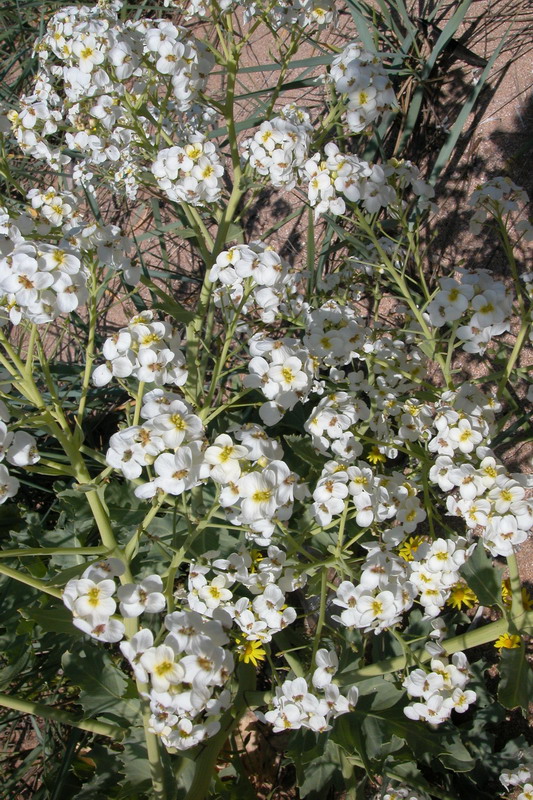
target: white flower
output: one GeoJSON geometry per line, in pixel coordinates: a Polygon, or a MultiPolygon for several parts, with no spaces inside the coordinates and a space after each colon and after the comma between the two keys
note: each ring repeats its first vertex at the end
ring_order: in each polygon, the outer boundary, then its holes
{"type": "Polygon", "coordinates": [[[146,683],[148,680],[148,674],[146,670],[140,663],[141,657],[145,651],[153,647],[153,633],[148,629],[141,629],[127,641],[122,641],[119,646],[123,655],[130,663],[134,672],[136,679],[146,683]]]}
{"type": "Polygon", "coordinates": [[[155,691],[160,692],[168,691],[171,685],[179,684],[183,680],[185,672],[180,663],[175,661],[175,654],[173,649],[166,645],[160,645],[156,647],[151,647],[144,651],[140,658],[140,664],[151,676],[152,685],[155,691]]]}
{"type": "Polygon", "coordinates": [[[10,475],[6,467],[2,464],[0,464],[0,504],[2,504],[8,499],[15,496],[18,491],[20,485],[18,480],[10,475]]]}
{"type": "Polygon", "coordinates": [[[316,654],[315,660],[316,668],[312,676],[312,683],[315,688],[319,689],[323,689],[329,685],[338,668],[338,658],[335,651],[329,651],[325,649],[319,649],[316,654]]]}
{"type": "Polygon", "coordinates": [[[204,453],[204,461],[210,465],[210,475],[216,482],[224,484],[231,483],[235,483],[239,478],[241,474],[241,468],[238,460],[247,457],[249,452],[247,448],[241,445],[235,445],[229,435],[225,434],[220,434],[215,440],[213,444],[206,449],[204,453]]]}
{"type": "Polygon", "coordinates": [[[79,617],[73,618],[73,624],[78,628],[92,637],[102,642],[115,643],[119,641],[123,638],[125,629],[123,624],[119,620],[111,619],[104,615],[95,614],[85,618],[79,617]]]}
{"type": "Polygon", "coordinates": [[[67,606],[77,615],[83,617],[90,617],[97,615],[110,617],[115,612],[116,604],[112,597],[116,588],[114,581],[110,579],[106,579],[96,582],[87,578],[83,578],[78,580],[70,580],[65,587],[65,592],[68,597],[70,592],[75,592],[76,597],[72,605],[67,606]]]}
{"type": "Polygon", "coordinates": [[[166,603],[165,597],[162,593],[163,589],[163,583],[160,577],[154,574],[147,577],[138,585],[134,584],[125,584],[119,587],[117,591],[117,595],[120,602],[119,606],[121,614],[126,618],[137,617],[144,612],[151,613],[156,613],[164,610],[166,603]]]}

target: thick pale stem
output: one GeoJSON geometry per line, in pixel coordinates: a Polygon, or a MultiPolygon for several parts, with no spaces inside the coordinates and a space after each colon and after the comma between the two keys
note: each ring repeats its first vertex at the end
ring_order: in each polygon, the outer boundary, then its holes
{"type": "Polygon", "coordinates": [[[68,713],[48,706],[43,704],[3,694],[0,694],[0,706],[47,719],[99,735],[108,737],[120,742],[126,732],[121,728],[112,724],[95,720],[87,719],[79,719],[68,713]]]}
{"type": "Polygon", "coordinates": [[[49,586],[44,582],[11,568],[1,565],[0,566],[0,573],[17,581],[57,598],[61,598],[62,594],[60,590],[54,588],[49,586]]]}

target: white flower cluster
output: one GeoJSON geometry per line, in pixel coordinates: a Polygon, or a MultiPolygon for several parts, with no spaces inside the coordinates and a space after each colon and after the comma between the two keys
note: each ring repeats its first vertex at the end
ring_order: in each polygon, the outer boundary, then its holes
{"type": "Polygon", "coordinates": [[[278,547],[269,545],[266,555],[243,548],[222,559],[217,552],[205,553],[199,564],[192,564],[189,572],[187,602],[191,610],[200,616],[223,618],[222,612],[230,618],[237,629],[238,651],[246,655],[246,642],[269,643],[274,635],[294,622],[296,618],[296,610],[287,604],[286,594],[305,585],[305,575],[296,574],[293,568],[288,566],[286,553],[278,547]],[[253,597],[243,596],[243,589],[247,590],[253,597]]]}
{"type": "Polygon", "coordinates": [[[123,638],[125,629],[123,622],[114,617],[117,604],[113,597],[117,589],[114,578],[124,574],[124,565],[117,559],[110,559],[92,565],[83,572],[81,579],[72,579],[67,582],[63,591],[63,601],[65,605],[73,614],[73,624],[82,631],[93,638],[103,642],[118,642],[123,638]]]}
{"type": "MultiPolygon", "coordinates": [[[[304,343],[313,357],[325,366],[339,367],[350,364],[353,358],[364,359],[366,355],[374,350],[373,338],[374,333],[355,312],[353,308],[341,305],[332,299],[317,309],[308,308],[306,316],[306,332],[304,338],[304,343]]],[[[337,375],[338,380],[342,379],[345,375],[337,375]]],[[[355,379],[351,377],[350,382],[355,379]]]]}
{"type": "Polygon", "coordinates": [[[114,377],[123,378],[133,377],[148,384],[153,383],[157,386],[169,385],[183,386],[187,379],[187,371],[185,367],[185,357],[181,349],[182,341],[180,337],[168,322],[154,321],[154,314],[150,311],[144,311],[131,319],[128,325],[106,340],[103,346],[103,354],[106,361],[94,370],[92,379],[95,386],[103,386],[110,382],[114,377]]]}
{"type": "Polygon", "coordinates": [[[74,216],[74,210],[78,203],[77,199],[71,192],[59,192],[55,187],[51,186],[44,190],[34,188],[29,191],[26,198],[31,201],[32,208],[38,212],[39,216],[53,227],[59,227],[67,222],[71,222],[74,216]]]}
{"type": "Polygon", "coordinates": [[[336,144],[330,142],[324,147],[325,160],[320,153],[314,154],[304,165],[304,182],[308,183],[308,198],[311,206],[315,208],[315,217],[328,213],[339,215],[345,213],[346,205],[344,198],[351,202],[360,202],[367,212],[373,213],[395,201],[396,195],[394,189],[388,182],[390,170],[377,164],[373,165],[355,155],[341,153],[336,144]]]}
{"type": "Polygon", "coordinates": [[[430,480],[439,485],[442,490],[450,493],[446,503],[449,515],[462,517],[469,530],[480,529],[484,544],[493,556],[508,556],[514,553],[518,545],[526,540],[533,523],[533,504],[526,496],[526,490],[532,486],[531,478],[523,474],[509,474],[490,448],[480,445],[471,458],[457,461],[446,455],[438,456],[429,474],[430,480]]]}
{"type": "Polygon", "coordinates": [[[319,152],[315,154],[305,162],[302,174],[302,183],[307,184],[308,198],[311,206],[315,208],[315,217],[328,213],[335,215],[344,214],[346,210],[346,201],[360,204],[364,210],[371,214],[379,211],[383,208],[390,208],[392,213],[397,214],[399,209],[406,207],[407,202],[404,198],[409,188],[415,197],[418,207],[422,210],[430,207],[430,200],[434,193],[433,187],[421,179],[419,169],[409,161],[400,161],[393,159],[383,165],[369,163],[353,154],[342,153],[334,142],[329,142],[324,148],[325,159],[319,152]]]}
{"type": "Polygon", "coordinates": [[[249,375],[244,377],[243,384],[246,388],[260,389],[268,401],[259,408],[259,415],[265,424],[271,426],[279,422],[287,411],[292,409],[299,401],[304,402],[312,387],[315,370],[315,366],[306,348],[302,347],[298,340],[286,337],[276,340],[261,334],[254,334],[249,343],[249,350],[252,357],[248,364],[249,375]]]}
{"type": "MultiPolygon", "coordinates": [[[[72,613],[74,625],[93,638],[103,642],[120,643],[121,652],[128,661],[138,682],[150,685],[151,728],[168,748],[183,750],[216,733],[219,728],[218,717],[231,703],[231,693],[224,688],[234,669],[233,647],[241,660],[252,662],[265,656],[259,645],[270,642],[273,636],[296,619],[296,610],[286,604],[286,594],[302,586],[306,580],[286,564],[287,557],[283,550],[270,545],[265,555],[243,549],[222,558],[218,552],[207,553],[190,566],[187,593],[180,609],[166,615],[164,625],[168,632],[161,644],[155,644],[153,632],[147,627],[142,628],[129,639],[122,641],[126,626],[115,615],[117,604],[123,618],[136,618],[145,613],[152,614],[164,612],[166,605],[162,579],[157,575],[149,575],[139,583],[124,584],[117,588],[113,578],[124,574],[124,566],[118,559],[111,559],[89,566],[79,579],[72,579],[65,585],[62,601],[72,613]],[[243,595],[243,588],[250,596],[243,595]]],[[[325,651],[318,651],[312,684],[326,692],[327,705],[321,704],[322,714],[329,717],[349,710],[346,700],[339,696],[338,688],[329,686],[338,665],[337,660],[325,651]]],[[[349,697],[354,704],[357,695],[352,691],[349,697]]]]}
{"type": "MultiPolygon", "coordinates": [[[[323,454],[329,452],[348,463],[361,454],[361,447],[355,436],[354,424],[361,420],[367,424],[379,444],[378,451],[393,459],[398,452],[394,444],[401,445],[404,440],[397,430],[397,420],[402,411],[400,398],[408,394],[416,385],[416,379],[422,372],[427,359],[417,347],[412,345],[408,335],[406,342],[381,332],[378,327],[370,328],[349,308],[330,301],[319,309],[308,311],[308,323],[304,341],[311,355],[319,364],[332,367],[330,371],[331,380],[338,390],[325,396],[311,413],[305,425],[305,430],[311,434],[314,446],[323,454]],[[337,368],[350,364],[354,358],[372,365],[373,385],[369,383],[362,370],[346,372],[337,368]]],[[[408,400],[405,409],[417,414],[416,402],[412,407],[408,400]]],[[[402,417],[401,422],[408,423],[412,417],[402,417]]]]}
{"type": "MultiPolygon", "coordinates": [[[[358,691],[356,686],[349,689],[346,696],[342,694],[336,684],[330,683],[321,688],[322,696],[310,690],[307,682],[302,676],[293,680],[285,680],[281,686],[277,686],[272,702],[273,708],[265,714],[256,714],[260,719],[272,725],[274,733],[307,728],[319,734],[332,728],[330,722],[339,716],[354,710],[358,697],[358,691]]],[[[324,662],[330,654],[323,649],[320,656],[324,662]]],[[[317,652],[317,664],[319,659],[317,652]]]]}
{"type": "Polygon", "coordinates": [[[109,176],[115,188],[122,185],[131,197],[136,193],[138,172],[146,158],[147,132],[150,128],[173,130],[178,126],[195,125],[193,106],[203,88],[213,60],[206,47],[183,29],[166,20],[144,18],[123,22],[118,17],[119,4],[106,3],[92,7],[70,6],[55,13],[49,20],[45,34],[35,47],[39,66],[32,94],[22,97],[20,110],[7,114],[20,147],[35,158],[45,160],[53,169],[60,169],[73,158],[65,150],[75,151],[78,157],[74,167],[74,179],[87,184],[95,180],[94,169],[109,176]],[[162,109],[160,100],[163,94],[168,98],[162,109]]]}
{"type": "Polygon", "coordinates": [[[458,268],[459,280],[453,277],[439,279],[440,288],[436,295],[426,308],[431,324],[435,327],[441,327],[446,324],[462,321],[466,323],[457,327],[456,336],[463,344],[463,350],[470,353],[483,354],[492,341],[493,337],[510,330],[511,318],[513,311],[513,297],[502,281],[497,281],[488,271],[480,269],[473,273],[458,268]]]}
{"type": "MultiPolygon", "coordinates": [[[[300,484],[298,476],[290,470],[284,461],[276,459],[270,460],[263,454],[256,463],[256,468],[241,476],[237,483],[230,484],[221,491],[219,499],[221,506],[226,508],[227,517],[232,524],[244,526],[249,531],[248,536],[260,545],[268,545],[277,522],[283,523],[291,518],[295,499],[302,499],[306,493],[306,488],[300,484]]],[[[271,447],[270,440],[266,437],[257,441],[264,454],[271,447]]],[[[248,435],[244,434],[243,443],[248,435]]]]}
{"type": "MultiPolygon", "coordinates": [[[[470,222],[470,231],[476,235],[481,232],[483,226],[489,219],[500,216],[507,220],[509,214],[519,211],[522,207],[527,206],[529,199],[526,191],[507,177],[497,177],[477,187],[469,199],[469,205],[475,210],[470,222]]],[[[533,241],[533,226],[527,218],[518,222],[516,226],[517,231],[521,233],[526,241],[533,241]]]]}
{"type": "Polygon", "coordinates": [[[323,28],[334,23],[337,17],[336,9],[333,0],[279,0],[273,7],[267,3],[267,8],[272,9],[268,13],[269,20],[276,29],[284,28],[292,32],[296,28],[304,29],[311,28],[323,28]]]}
{"type": "MultiPolygon", "coordinates": [[[[246,23],[255,18],[264,18],[268,26],[275,29],[285,28],[292,33],[295,28],[322,28],[333,23],[336,18],[336,11],[333,0],[279,0],[274,4],[260,0],[247,0],[237,3],[233,0],[218,0],[217,7],[221,14],[230,11],[237,5],[243,9],[243,21],[246,23]]],[[[213,19],[213,6],[203,0],[191,0],[184,11],[182,0],[164,0],[165,7],[175,7],[184,13],[185,19],[189,20],[196,17],[213,19]]]]}
{"type": "Polygon", "coordinates": [[[513,797],[517,800],[533,800],[533,789],[531,770],[524,765],[520,765],[519,767],[513,770],[503,770],[499,777],[499,780],[508,792],[513,792],[513,797]],[[517,795],[514,793],[517,788],[521,792],[517,795]]]}
{"type": "Polygon", "coordinates": [[[199,133],[195,133],[187,135],[187,143],[183,146],[175,146],[161,150],[152,166],[152,171],[159,186],[171,201],[184,202],[196,206],[214,203],[219,199],[223,185],[222,178],[224,171],[216,145],[199,133]]]}
{"type": "Polygon", "coordinates": [[[312,130],[309,114],[295,106],[285,106],[278,116],[263,122],[253,137],[245,140],[241,143],[243,162],[249,162],[258,174],[269,177],[269,184],[275,188],[288,191],[294,188],[300,176],[307,157],[312,130]]]}
{"type": "Polygon", "coordinates": [[[234,660],[231,651],[223,647],[230,642],[224,626],[218,619],[206,619],[188,609],[166,615],[164,625],[168,632],[162,644],[154,645],[154,636],[148,628],[142,629],[127,641],[121,642],[120,649],[129,662],[138,681],[150,684],[150,729],[158,735],[165,746],[170,749],[184,750],[215,734],[220,728],[219,718],[221,713],[230,706],[231,693],[223,688],[234,670],[234,660]]]}
{"type": "Polygon", "coordinates": [[[386,111],[396,107],[396,97],[391,83],[383,64],[383,56],[365,51],[357,43],[352,43],[333,59],[330,71],[330,76],[338,93],[347,96],[347,110],[346,119],[349,130],[358,134],[377,120],[386,111]]]}
{"type": "Polygon", "coordinates": [[[321,526],[329,525],[334,516],[344,513],[346,497],[356,512],[355,518],[357,525],[364,528],[369,527],[374,521],[379,522],[396,518],[405,534],[413,532],[420,521],[427,517],[416,495],[417,491],[416,485],[408,480],[401,473],[395,473],[391,476],[375,475],[367,462],[357,461],[350,465],[335,461],[330,461],[325,464],[313,494],[312,514],[321,526]]]}
{"type": "Polygon", "coordinates": [[[51,187],[44,191],[32,190],[27,194],[32,206],[31,214],[22,214],[13,220],[6,209],[0,207],[0,325],[8,322],[17,326],[24,318],[39,325],[52,321],[62,314],[68,314],[86,302],[88,270],[86,264],[94,264],[121,273],[127,282],[133,284],[139,280],[140,268],[132,266],[127,254],[131,246],[131,239],[123,236],[118,225],[87,224],[75,213],[79,201],[72,193],[58,191],[51,187]]]}
{"type": "Polygon", "coordinates": [[[235,245],[230,249],[219,254],[210,272],[209,279],[214,283],[221,283],[215,287],[215,304],[222,309],[228,308],[242,315],[248,313],[254,305],[261,320],[268,323],[273,321],[293,289],[295,277],[288,263],[283,259],[270,247],[260,242],[252,242],[245,245],[235,245]]]}
{"type": "MultiPolygon", "coordinates": [[[[132,250],[133,244],[131,238],[124,236],[118,226],[93,221],[86,223],[76,210],[84,200],[83,196],[64,191],[59,192],[55,187],[51,186],[43,191],[37,188],[30,190],[27,195],[32,207],[32,219],[38,236],[49,234],[55,227],[61,231],[53,231],[71,246],[79,249],[82,253],[87,255],[87,260],[96,262],[98,266],[106,266],[113,271],[121,273],[127,283],[133,285],[138,283],[141,271],[140,266],[134,266],[127,254],[132,250]]],[[[17,221],[17,226],[20,227],[21,216],[17,221]]]]}
{"type": "Polygon", "coordinates": [[[314,448],[325,456],[330,455],[330,451],[338,458],[347,463],[351,462],[362,453],[362,446],[355,436],[351,429],[359,420],[369,420],[370,410],[364,401],[347,392],[333,392],[324,396],[313,410],[303,428],[310,434],[314,448]]]}
{"type": "Polygon", "coordinates": [[[468,540],[463,537],[458,537],[454,539],[445,539],[439,538],[431,542],[425,541],[420,543],[412,552],[412,557],[408,564],[408,582],[414,587],[417,598],[424,610],[424,619],[435,618],[440,614],[450,596],[452,587],[460,581],[460,575],[459,571],[474,548],[475,544],[469,545],[468,540]]]}
{"type": "MultiPolygon", "coordinates": [[[[357,585],[345,580],[339,585],[334,603],[344,609],[341,614],[333,619],[344,625],[378,633],[400,622],[403,614],[411,608],[417,599],[424,611],[424,619],[433,619],[441,613],[453,587],[460,579],[459,569],[464,564],[474,545],[469,546],[466,538],[458,537],[453,540],[438,539],[430,542],[417,537],[407,540],[413,544],[409,556],[400,556],[394,551],[404,537],[406,525],[402,524],[383,532],[383,543],[362,542],[368,553],[357,585]]],[[[397,516],[403,517],[401,508],[397,516]]],[[[413,520],[407,527],[412,529],[413,520]]]]}
{"type": "MultiPolygon", "coordinates": [[[[122,641],[126,627],[122,621],[114,617],[118,598],[120,614],[125,618],[135,618],[144,613],[152,614],[163,612],[166,606],[162,580],[157,574],[149,575],[138,584],[124,584],[117,589],[113,578],[123,574],[124,566],[118,559],[111,559],[88,567],[79,579],[72,579],[66,584],[63,594],[63,602],[72,613],[74,626],[100,642],[119,643],[122,654],[129,661],[138,682],[150,684],[151,727],[168,748],[187,749],[220,729],[216,717],[229,706],[230,693],[225,691],[215,695],[216,689],[225,685],[233,670],[233,654],[222,646],[230,642],[221,622],[215,619],[207,619],[188,609],[165,616],[165,627],[169,632],[161,644],[154,646],[154,636],[149,628],[142,628],[128,640],[122,641]]],[[[226,627],[231,627],[231,619],[225,619],[226,627]]]]}
{"type": "Polygon", "coordinates": [[[463,713],[476,701],[476,692],[465,688],[470,677],[469,664],[465,654],[460,651],[452,655],[451,662],[446,658],[438,659],[434,657],[431,661],[431,673],[421,669],[416,669],[410,672],[403,684],[411,698],[420,698],[420,700],[404,707],[404,713],[409,719],[423,721],[436,725],[443,723],[450,718],[452,711],[463,713]]]}
{"type": "Polygon", "coordinates": [[[87,271],[82,262],[82,255],[79,248],[66,239],[60,239],[59,246],[43,241],[35,241],[28,237],[34,225],[25,217],[20,217],[16,222],[11,221],[7,213],[0,210],[0,324],[10,323],[17,326],[23,318],[38,324],[50,322],[63,313],[69,313],[85,302],[87,295],[86,285],[87,271]]]}
{"type": "Polygon", "coordinates": [[[147,500],[159,492],[165,492],[176,496],[199,484],[206,473],[203,463],[202,449],[203,425],[199,417],[191,412],[191,408],[176,395],[160,389],[155,389],[144,395],[140,416],[145,422],[141,425],[130,426],[112,435],[106,455],[106,462],[114,468],[120,470],[127,479],[132,480],[140,477],[144,468],[153,464],[156,477],[147,483],[143,483],[135,489],[135,495],[147,500]]]}
{"type": "Polygon", "coordinates": [[[385,793],[382,791],[373,796],[373,800],[427,800],[427,795],[419,790],[415,791],[406,785],[402,784],[392,787],[389,785],[385,793]]]}
{"type": "MultiPolygon", "coordinates": [[[[9,430],[7,424],[11,416],[6,405],[0,400],[0,462],[2,462],[5,458],[10,465],[17,467],[25,467],[37,463],[40,459],[35,438],[26,432],[19,430],[15,431],[9,430]]],[[[8,468],[2,463],[0,465],[0,505],[17,494],[20,484],[18,479],[10,475],[8,468]]]]}

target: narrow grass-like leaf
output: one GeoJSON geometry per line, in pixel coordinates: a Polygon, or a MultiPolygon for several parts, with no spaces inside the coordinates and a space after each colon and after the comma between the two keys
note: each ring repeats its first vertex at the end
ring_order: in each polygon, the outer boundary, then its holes
{"type": "Polygon", "coordinates": [[[500,43],[489,60],[477,83],[473,88],[469,97],[465,103],[451,128],[446,140],[440,151],[433,167],[428,181],[433,185],[448,162],[455,148],[464,126],[475,104],[477,99],[485,84],[492,67],[499,55],[504,44],[508,37],[511,28],[509,28],[500,42],[500,43]]]}

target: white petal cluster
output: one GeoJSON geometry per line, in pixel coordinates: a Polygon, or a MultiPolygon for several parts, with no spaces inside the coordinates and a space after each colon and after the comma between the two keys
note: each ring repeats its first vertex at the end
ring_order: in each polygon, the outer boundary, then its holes
{"type": "Polygon", "coordinates": [[[321,690],[315,687],[316,691],[322,691],[321,696],[310,689],[307,682],[302,676],[293,680],[287,680],[280,686],[276,687],[275,694],[272,701],[273,708],[265,714],[257,715],[263,720],[271,724],[274,732],[278,732],[307,728],[317,733],[323,732],[331,729],[331,721],[337,717],[354,709],[357,703],[358,691],[356,687],[351,687],[346,696],[342,694],[336,684],[330,683],[324,686],[321,690]]]}
{"type": "Polygon", "coordinates": [[[476,692],[466,688],[470,676],[468,660],[463,652],[456,652],[451,659],[451,664],[447,658],[431,659],[431,673],[421,669],[415,669],[408,675],[403,684],[411,698],[420,698],[420,700],[404,707],[404,713],[409,719],[425,721],[433,725],[441,724],[450,718],[452,711],[463,714],[476,700],[476,692]]]}
{"type": "Polygon", "coordinates": [[[31,466],[41,459],[37,449],[37,443],[34,437],[26,432],[19,430],[10,430],[7,424],[10,418],[10,414],[5,404],[0,400],[0,505],[17,494],[20,484],[18,479],[11,475],[6,465],[2,463],[5,458],[8,463],[16,467],[22,467],[31,466]]]}
{"type": "Polygon", "coordinates": [[[357,43],[352,43],[333,59],[330,71],[330,77],[338,93],[347,96],[347,111],[346,118],[348,129],[355,133],[360,133],[371,124],[378,120],[383,113],[396,107],[396,97],[383,63],[381,54],[364,51],[357,43]]]}
{"type": "Polygon", "coordinates": [[[252,242],[245,245],[237,245],[219,254],[210,272],[209,278],[215,285],[215,304],[222,309],[229,309],[242,315],[255,311],[261,320],[266,323],[273,322],[283,305],[287,300],[294,286],[295,276],[288,263],[277,254],[274,249],[261,242],[252,242]]]}
{"type": "Polygon", "coordinates": [[[187,143],[183,146],[175,146],[161,150],[152,166],[152,171],[159,186],[171,201],[185,202],[195,206],[205,205],[216,202],[220,196],[224,171],[216,145],[212,141],[207,141],[202,134],[196,132],[187,136],[187,143]]]}
{"type": "Polygon", "coordinates": [[[113,616],[116,610],[116,601],[112,598],[116,591],[116,585],[113,578],[122,574],[124,570],[123,564],[115,558],[91,566],[84,571],[81,578],[68,580],[63,592],[63,601],[66,607],[72,612],[74,625],[88,635],[102,642],[118,642],[123,638],[125,629],[124,624],[113,616]]]}
{"type": "Polygon", "coordinates": [[[370,411],[366,403],[347,392],[333,392],[324,396],[313,410],[304,427],[311,437],[313,446],[321,453],[327,456],[332,454],[344,462],[350,462],[362,454],[362,446],[350,429],[360,420],[368,420],[370,416],[370,411]]]}
{"type": "MultiPolygon", "coordinates": [[[[470,222],[470,231],[476,235],[480,233],[484,225],[492,219],[500,217],[506,219],[512,214],[527,206],[529,199],[526,191],[507,177],[496,177],[476,188],[469,198],[469,206],[475,210],[470,222]]],[[[533,241],[533,226],[528,219],[523,219],[517,225],[517,229],[526,241],[533,241]]]]}
{"type": "Polygon", "coordinates": [[[298,483],[298,476],[292,472],[284,461],[274,460],[266,463],[262,460],[257,464],[257,468],[247,472],[235,483],[231,483],[220,493],[220,504],[227,509],[227,516],[232,524],[241,525],[249,530],[249,536],[259,544],[269,544],[277,522],[288,521],[292,515],[295,496],[301,497],[304,490],[298,483]]]}
{"type": "MultiPolygon", "coordinates": [[[[277,30],[284,28],[292,33],[295,28],[310,29],[322,28],[333,23],[337,16],[333,0],[279,0],[274,5],[263,0],[246,0],[237,4],[234,0],[221,0],[217,4],[216,8],[221,14],[230,11],[237,6],[243,10],[243,21],[247,23],[259,17],[264,18],[270,28],[277,30]]],[[[204,0],[191,0],[184,11],[182,0],[164,0],[165,6],[178,8],[188,20],[196,17],[213,19],[214,8],[204,0]]]]}
{"type": "Polygon", "coordinates": [[[167,133],[200,121],[194,107],[213,62],[209,50],[186,31],[167,20],[146,18],[122,22],[112,4],[99,4],[93,7],[70,6],[50,16],[44,35],[35,47],[39,65],[32,93],[22,97],[20,108],[8,114],[15,136],[24,152],[38,159],[44,159],[54,169],[60,169],[73,158],[66,151],[75,151],[78,157],[74,167],[74,179],[87,185],[96,182],[96,173],[106,177],[132,197],[136,194],[139,174],[146,162],[147,131],[163,130],[167,133]],[[168,97],[164,111],[160,110],[161,95],[168,97]]]}
{"type": "Polygon", "coordinates": [[[430,200],[434,193],[434,188],[421,179],[419,169],[410,162],[393,159],[383,165],[369,163],[354,154],[342,153],[335,143],[329,142],[324,149],[324,154],[316,153],[305,162],[304,169],[301,173],[301,182],[306,185],[310,205],[315,208],[315,217],[328,213],[334,215],[344,214],[346,210],[346,202],[359,204],[367,212],[371,214],[379,212],[382,208],[387,208],[392,216],[397,216],[401,210],[407,206],[408,189],[414,195],[419,209],[423,210],[431,207],[430,200]]]}
{"type": "Polygon", "coordinates": [[[86,285],[87,271],[83,265],[80,250],[68,240],[59,238],[59,246],[43,241],[34,240],[25,232],[27,227],[26,220],[22,217],[17,223],[9,222],[0,233],[0,325],[3,320],[17,326],[23,318],[38,324],[49,322],[64,313],[69,313],[85,302],[87,295],[86,285]]]}
{"type": "Polygon", "coordinates": [[[373,332],[355,312],[351,307],[341,305],[332,299],[317,309],[308,309],[306,316],[306,332],[304,338],[304,343],[313,357],[325,366],[343,366],[349,364],[354,357],[363,359],[365,354],[371,352],[374,348],[373,341],[373,332]]]}
{"type": "Polygon", "coordinates": [[[533,796],[533,784],[530,782],[532,777],[530,769],[521,763],[516,769],[509,769],[503,770],[499,777],[500,781],[505,788],[507,792],[511,792],[515,797],[515,787],[518,787],[521,793],[517,795],[517,800],[532,800],[533,796]]]}
{"type": "Polygon", "coordinates": [[[369,464],[363,461],[356,461],[350,465],[335,461],[327,461],[313,493],[312,514],[321,526],[328,526],[333,519],[344,512],[347,502],[355,512],[355,521],[362,529],[371,526],[373,522],[379,522],[396,518],[399,524],[398,529],[408,533],[413,532],[418,524],[427,517],[417,497],[417,486],[398,472],[389,477],[375,474],[369,464]]]}
{"type": "Polygon", "coordinates": [[[249,342],[249,349],[252,357],[248,364],[249,375],[244,377],[243,384],[246,388],[259,389],[268,400],[258,411],[263,422],[270,426],[279,422],[287,411],[292,409],[300,401],[304,402],[312,387],[315,370],[314,363],[306,348],[302,347],[297,340],[285,337],[281,339],[275,340],[257,333],[249,342]]]}
{"type": "Polygon", "coordinates": [[[121,378],[135,377],[139,381],[158,386],[168,385],[181,386],[187,381],[187,371],[185,367],[185,357],[181,348],[182,342],[180,337],[168,322],[154,321],[154,314],[150,311],[145,311],[131,319],[127,326],[121,329],[106,340],[103,346],[103,355],[107,361],[94,369],[92,379],[96,386],[107,385],[114,377],[121,378]]]}
{"type": "Polygon", "coordinates": [[[509,290],[502,281],[495,280],[489,271],[480,269],[474,273],[458,269],[459,280],[453,277],[439,279],[440,288],[436,295],[426,308],[431,324],[436,327],[441,327],[446,324],[462,322],[456,331],[457,338],[463,342],[463,351],[483,355],[494,337],[510,330],[513,310],[513,298],[509,290]]]}
{"type": "Polygon", "coordinates": [[[157,477],[136,487],[135,494],[142,499],[149,499],[160,491],[176,496],[197,485],[208,475],[208,467],[204,463],[202,451],[203,425],[200,419],[180,397],[159,388],[145,394],[140,414],[143,424],[128,427],[112,435],[106,455],[106,463],[121,471],[126,479],[133,480],[141,476],[145,467],[152,465],[157,477]]]}
{"type": "Polygon", "coordinates": [[[241,143],[243,161],[249,163],[259,175],[268,176],[270,185],[276,188],[288,191],[295,187],[307,157],[312,129],[308,112],[293,106],[285,106],[279,116],[263,122],[253,137],[245,140],[241,143]]]}
{"type": "Polygon", "coordinates": [[[428,796],[419,790],[414,790],[404,784],[402,784],[393,786],[389,785],[385,794],[381,791],[373,797],[373,800],[428,800],[428,796]]]}
{"type": "Polygon", "coordinates": [[[238,552],[231,553],[223,559],[217,553],[205,554],[200,563],[192,565],[189,573],[187,603],[193,611],[206,617],[219,617],[223,611],[239,631],[239,639],[254,642],[269,643],[274,635],[294,622],[296,618],[296,610],[287,604],[286,594],[305,585],[305,575],[297,575],[292,567],[286,564],[287,554],[277,546],[269,545],[265,556],[256,551],[251,552],[243,548],[238,552]],[[243,595],[243,589],[247,589],[248,595],[243,595]]]}
{"type": "Polygon", "coordinates": [[[143,629],[120,645],[123,655],[129,660],[137,679],[150,684],[151,729],[169,749],[186,750],[219,731],[218,717],[230,704],[230,694],[224,687],[233,671],[234,663],[232,653],[224,647],[229,641],[221,621],[213,619],[207,620],[192,610],[175,611],[165,617],[165,626],[168,632],[162,644],[155,645],[151,630],[143,629]]]}
{"type": "Polygon", "coordinates": [[[408,562],[408,580],[416,590],[417,598],[424,610],[424,619],[435,618],[441,613],[453,587],[460,579],[459,571],[474,548],[474,544],[470,545],[465,537],[458,537],[454,539],[445,539],[439,538],[431,542],[422,542],[413,553],[413,559],[408,562]]]}
{"type": "Polygon", "coordinates": [[[304,183],[307,183],[308,198],[311,206],[315,208],[315,217],[328,213],[336,215],[345,214],[346,206],[345,199],[351,202],[360,202],[367,212],[372,213],[392,203],[397,195],[387,180],[391,171],[376,164],[372,165],[354,155],[341,153],[335,143],[329,143],[324,147],[325,158],[319,153],[314,154],[304,165],[304,183]]]}

